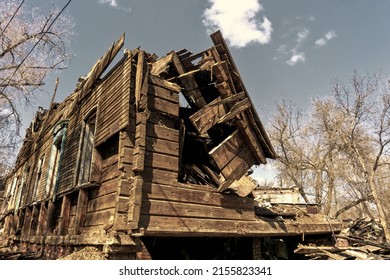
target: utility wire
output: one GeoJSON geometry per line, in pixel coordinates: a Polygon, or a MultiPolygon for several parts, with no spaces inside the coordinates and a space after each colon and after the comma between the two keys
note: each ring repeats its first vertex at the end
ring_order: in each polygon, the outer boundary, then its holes
{"type": "Polygon", "coordinates": [[[25,1],[26,0],[23,0],[19,5],[17,9],[16,10],[7,24],[1,34],[0,37],[2,36],[10,24],[11,22],[14,18],[25,1]]]}

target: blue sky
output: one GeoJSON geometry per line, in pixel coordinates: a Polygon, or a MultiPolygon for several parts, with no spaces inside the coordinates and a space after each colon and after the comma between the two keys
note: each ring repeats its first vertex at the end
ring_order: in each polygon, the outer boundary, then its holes
{"type": "MultiPolygon", "coordinates": [[[[339,79],[345,81],[356,71],[361,74],[382,72],[386,77],[390,72],[390,1],[384,0],[259,0],[128,0],[91,0],[79,1],[73,0],[66,12],[75,20],[75,34],[71,39],[72,50],[75,56],[67,69],[49,78],[46,88],[48,95],[40,97],[32,108],[23,113],[24,122],[29,123],[37,106],[48,107],[55,79],[59,75],[60,81],[56,101],[60,102],[74,90],[78,77],[86,74],[92,66],[112,42],[125,32],[126,36],[125,48],[132,49],[139,46],[146,51],[155,53],[160,57],[172,50],[188,49],[194,52],[203,50],[212,45],[209,34],[218,29],[222,30],[247,88],[260,115],[266,125],[267,119],[272,115],[274,104],[284,98],[293,102],[303,109],[307,107],[312,97],[325,95],[330,92],[332,80],[339,79]]],[[[30,4],[46,5],[47,1],[41,0],[29,0],[30,4]]],[[[67,0],[53,0],[60,8],[66,4],[67,0]]],[[[257,176],[264,174],[257,170],[257,176]]]]}

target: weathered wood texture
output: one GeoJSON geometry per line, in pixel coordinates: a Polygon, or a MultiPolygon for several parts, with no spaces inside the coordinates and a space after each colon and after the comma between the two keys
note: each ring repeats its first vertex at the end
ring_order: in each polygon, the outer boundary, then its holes
{"type": "MultiPolygon", "coordinates": [[[[188,229],[187,233],[191,234],[192,229],[199,224],[209,224],[211,220],[215,222],[216,230],[224,230],[225,221],[239,220],[244,221],[255,221],[255,217],[252,199],[218,193],[216,190],[205,186],[193,186],[176,183],[170,185],[161,182],[157,183],[145,183],[143,190],[143,198],[141,212],[140,227],[144,228],[147,233],[160,234],[164,235],[169,230],[173,236],[183,234],[185,228],[180,228],[173,229],[175,223],[168,222],[171,220],[185,220],[187,224],[184,226],[188,229]]],[[[231,225],[228,222],[226,226],[231,225]]]]}
{"type": "Polygon", "coordinates": [[[131,56],[126,58],[124,63],[120,64],[107,79],[98,86],[95,90],[99,96],[99,92],[101,96],[98,105],[98,113],[95,140],[95,145],[97,146],[107,140],[110,136],[119,131],[129,124],[130,95],[131,79],[131,56]]]}
{"type": "Polygon", "coordinates": [[[206,236],[225,237],[245,236],[246,237],[279,236],[279,237],[286,236],[317,234],[325,234],[333,231],[341,231],[341,224],[316,223],[314,224],[302,224],[298,226],[294,224],[289,224],[267,220],[242,221],[238,220],[205,219],[181,217],[143,216],[142,214],[140,224],[143,225],[148,225],[145,229],[145,235],[150,236],[197,236],[202,237],[206,236]]]}

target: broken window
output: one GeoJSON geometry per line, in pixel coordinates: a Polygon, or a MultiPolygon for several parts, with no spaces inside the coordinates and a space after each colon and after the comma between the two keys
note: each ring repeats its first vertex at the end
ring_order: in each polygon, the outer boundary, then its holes
{"type": "Polygon", "coordinates": [[[90,181],[90,177],[92,162],[94,147],[94,141],[96,122],[96,108],[92,112],[87,115],[82,124],[78,158],[79,158],[77,170],[76,185],[84,184],[90,181]]]}
{"type": "Polygon", "coordinates": [[[62,121],[55,126],[52,133],[53,137],[53,143],[51,151],[49,166],[47,179],[46,183],[45,194],[51,198],[55,199],[56,192],[58,188],[58,184],[60,172],[61,161],[65,145],[66,132],[68,123],[68,121],[62,121]]]}

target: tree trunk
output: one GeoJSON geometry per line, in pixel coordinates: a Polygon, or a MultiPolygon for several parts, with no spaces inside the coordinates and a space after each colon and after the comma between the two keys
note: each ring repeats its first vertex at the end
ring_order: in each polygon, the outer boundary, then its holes
{"type": "Polygon", "coordinates": [[[344,212],[358,205],[363,202],[367,201],[370,198],[365,197],[363,198],[361,198],[341,208],[336,212],[335,217],[336,218],[340,217],[338,216],[340,215],[344,212]]]}
{"type": "Polygon", "coordinates": [[[368,179],[369,186],[378,211],[380,222],[383,228],[385,236],[386,242],[389,243],[390,241],[390,230],[387,221],[386,216],[384,212],[382,203],[379,197],[376,187],[373,176],[373,174],[368,174],[369,178],[368,179]]]}
{"type": "Polygon", "coordinates": [[[327,198],[326,203],[324,209],[324,213],[325,215],[329,215],[331,208],[333,195],[334,187],[334,181],[333,174],[329,173],[328,172],[329,180],[328,187],[327,198]]]}

